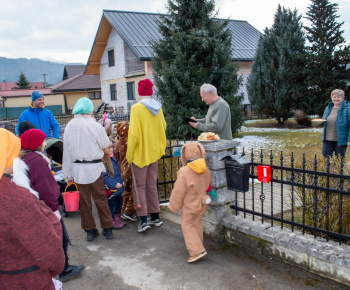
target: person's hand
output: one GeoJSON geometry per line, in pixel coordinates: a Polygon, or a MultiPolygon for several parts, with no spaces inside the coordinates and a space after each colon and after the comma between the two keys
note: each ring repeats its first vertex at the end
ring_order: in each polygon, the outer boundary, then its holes
{"type": "Polygon", "coordinates": [[[73,179],[69,179],[67,182],[67,186],[69,186],[73,184],[74,182],[74,180],[73,179]]]}
{"type": "Polygon", "coordinates": [[[348,141],[347,146],[350,146],[350,142],[349,143],[348,141]]]}
{"type": "Polygon", "coordinates": [[[196,129],[197,129],[198,123],[189,122],[189,125],[196,129]]]}
{"type": "Polygon", "coordinates": [[[118,183],[117,182],[116,187],[118,189],[122,187],[122,184],[118,183]]]}

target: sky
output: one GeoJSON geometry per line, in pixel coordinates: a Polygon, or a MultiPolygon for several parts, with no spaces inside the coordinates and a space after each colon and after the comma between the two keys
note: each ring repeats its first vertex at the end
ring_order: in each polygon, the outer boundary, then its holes
{"type": "MultiPolygon", "coordinates": [[[[131,1],[119,0],[35,0],[28,1],[20,0],[0,0],[0,57],[15,58],[36,58],[58,62],[86,64],[91,50],[92,46],[104,9],[141,12],[166,13],[166,0],[135,0],[131,1]]],[[[278,4],[286,8],[297,9],[299,13],[305,16],[308,7],[312,2],[308,0],[215,0],[216,8],[219,12],[219,18],[229,18],[235,20],[245,20],[261,32],[267,27],[271,27],[278,4]]],[[[343,36],[348,44],[350,44],[350,0],[330,0],[339,5],[338,16],[338,22],[344,22],[342,27],[344,31],[343,36]]]]}

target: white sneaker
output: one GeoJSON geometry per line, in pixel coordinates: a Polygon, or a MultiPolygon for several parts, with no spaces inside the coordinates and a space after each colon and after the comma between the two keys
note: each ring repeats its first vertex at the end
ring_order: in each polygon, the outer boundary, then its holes
{"type": "Polygon", "coordinates": [[[159,219],[153,220],[149,219],[148,222],[148,224],[157,226],[158,227],[162,225],[164,223],[160,220],[162,219],[157,218],[159,219]]]}
{"type": "Polygon", "coordinates": [[[151,229],[151,227],[146,223],[142,223],[140,222],[138,226],[138,232],[144,232],[149,229],[151,229]]]}

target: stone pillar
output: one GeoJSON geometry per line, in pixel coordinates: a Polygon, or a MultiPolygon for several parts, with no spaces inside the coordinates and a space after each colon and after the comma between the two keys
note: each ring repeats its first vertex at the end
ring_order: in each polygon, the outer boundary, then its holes
{"type": "Polygon", "coordinates": [[[215,202],[213,201],[209,204],[208,209],[203,218],[203,226],[204,234],[208,237],[215,240],[220,240],[222,234],[221,225],[221,221],[225,218],[227,214],[232,214],[232,210],[229,206],[235,199],[235,192],[227,189],[227,184],[225,166],[223,158],[230,155],[237,154],[237,147],[240,143],[236,141],[218,140],[219,141],[207,143],[201,142],[206,151],[206,163],[212,174],[212,187],[217,195],[215,202]]]}

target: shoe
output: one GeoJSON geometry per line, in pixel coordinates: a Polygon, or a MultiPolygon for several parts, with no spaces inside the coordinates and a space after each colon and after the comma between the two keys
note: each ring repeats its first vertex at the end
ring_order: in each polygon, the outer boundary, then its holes
{"type": "Polygon", "coordinates": [[[207,255],[207,252],[205,251],[195,256],[192,256],[187,259],[187,262],[190,263],[194,262],[198,260],[207,255]]]}
{"type": "Polygon", "coordinates": [[[123,213],[121,216],[121,218],[127,220],[127,219],[135,222],[137,221],[137,218],[135,214],[131,214],[123,213]]]}
{"type": "Polygon", "coordinates": [[[142,223],[140,222],[138,226],[138,232],[144,232],[149,229],[152,228],[146,223],[142,223]]]}
{"type": "Polygon", "coordinates": [[[80,274],[84,271],[85,267],[84,265],[80,265],[76,266],[72,265],[70,265],[62,271],[59,275],[59,280],[62,282],[64,282],[75,276],[79,275],[80,274]]]}
{"type": "Polygon", "coordinates": [[[117,216],[115,216],[113,220],[113,228],[118,229],[123,228],[126,224],[125,222],[121,221],[121,219],[117,216]]]}
{"type": "Polygon", "coordinates": [[[94,238],[98,236],[99,234],[98,230],[96,229],[91,229],[93,230],[89,230],[85,231],[87,232],[87,241],[90,242],[94,240],[94,238]]]}
{"type": "Polygon", "coordinates": [[[148,224],[157,226],[158,227],[162,225],[164,223],[160,220],[162,219],[157,218],[159,219],[153,220],[148,220],[148,224]]]}
{"type": "Polygon", "coordinates": [[[113,239],[114,237],[113,232],[112,234],[112,229],[110,228],[108,229],[103,229],[102,234],[103,235],[107,238],[105,239],[113,239]]]}

